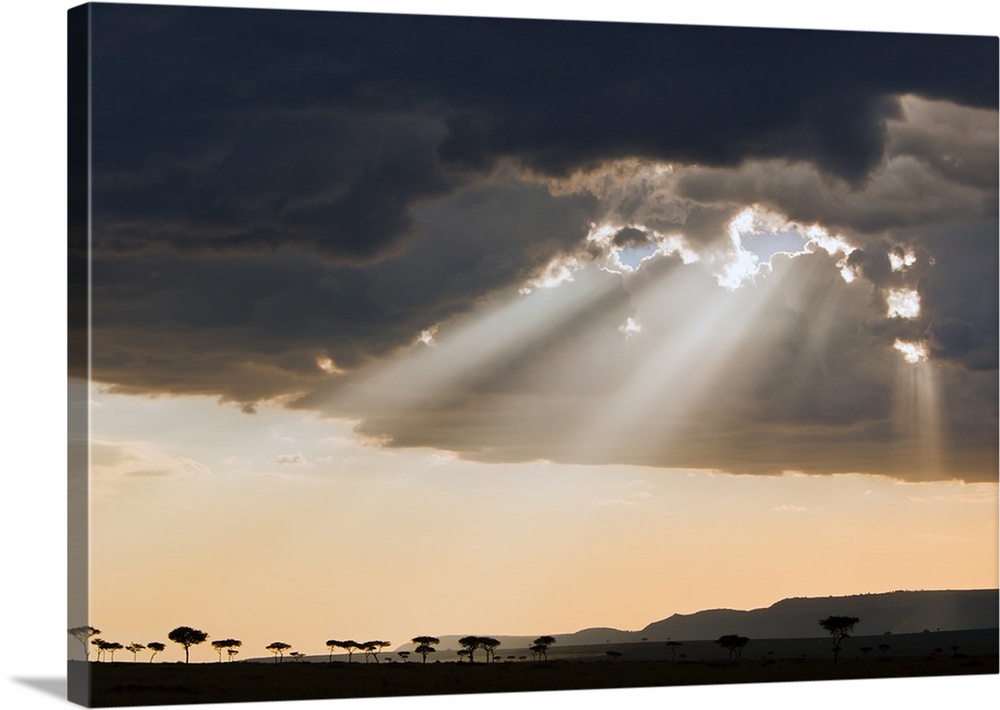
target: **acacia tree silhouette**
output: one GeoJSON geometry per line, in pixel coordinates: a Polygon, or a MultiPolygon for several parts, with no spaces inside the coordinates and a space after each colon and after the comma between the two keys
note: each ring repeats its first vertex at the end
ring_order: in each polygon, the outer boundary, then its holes
{"type": "Polygon", "coordinates": [[[88,625],[86,626],[79,626],[68,629],[68,634],[80,641],[83,645],[85,653],[85,660],[89,659],[89,643],[91,638],[102,632],[96,628],[88,625]]]}
{"type": "Polygon", "coordinates": [[[483,646],[482,644],[484,637],[470,635],[459,639],[459,643],[463,646],[469,658],[470,663],[474,663],[474,652],[483,646]]]}
{"type": "Polygon", "coordinates": [[[683,644],[681,642],[673,641],[667,641],[666,646],[670,648],[671,652],[671,661],[675,661],[676,649],[683,644]]]}
{"type": "Polygon", "coordinates": [[[189,650],[190,646],[199,644],[203,642],[208,638],[208,634],[202,631],[185,626],[174,628],[168,635],[168,639],[177,643],[183,646],[185,651],[185,663],[189,663],[189,650]]]}
{"type": "Polygon", "coordinates": [[[242,641],[230,638],[231,639],[225,639],[213,641],[211,645],[217,652],[220,664],[222,661],[222,651],[225,649],[230,649],[242,646],[242,641]]]}
{"type": "Polygon", "coordinates": [[[121,650],[124,648],[123,645],[117,642],[105,642],[103,646],[104,650],[110,652],[110,659],[112,663],[114,659],[114,652],[117,650],[121,650]]]}
{"type": "Polygon", "coordinates": [[[547,661],[547,648],[556,642],[556,640],[553,636],[545,635],[546,636],[541,636],[535,639],[531,648],[538,655],[542,656],[547,661]]]}
{"type": "Polygon", "coordinates": [[[739,662],[743,649],[749,641],[749,638],[737,635],[723,635],[715,642],[729,650],[729,660],[732,662],[739,662]]]}
{"type": "Polygon", "coordinates": [[[486,662],[489,663],[494,661],[495,657],[495,650],[501,643],[498,639],[491,637],[482,637],[481,642],[483,648],[486,654],[486,662]]]}
{"type": "Polygon", "coordinates": [[[161,642],[151,642],[147,644],[147,648],[153,651],[153,652],[150,658],[151,663],[156,654],[165,650],[166,646],[161,642]]]}
{"type": "Polygon", "coordinates": [[[137,661],[136,660],[137,653],[146,648],[145,645],[134,642],[124,648],[133,654],[133,662],[137,661]]]}
{"type": "Polygon", "coordinates": [[[234,656],[238,654],[239,650],[234,648],[230,648],[226,650],[231,663],[233,660],[234,656]]]}
{"type": "Polygon", "coordinates": [[[368,663],[368,658],[370,655],[374,659],[376,663],[379,663],[378,655],[386,646],[390,645],[390,641],[378,640],[373,640],[362,643],[358,647],[365,651],[365,662],[368,663]]]}
{"type": "Polygon", "coordinates": [[[361,644],[360,644],[354,640],[346,640],[338,643],[337,645],[347,651],[349,656],[348,661],[350,663],[352,659],[353,652],[361,648],[361,644]]]}
{"type": "Polygon", "coordinates": [[[281,642],[273,642],[266,647],[266,649],[271,651],[275,656],[275,662],[280,663],[283,659],[283,652],[291,647],[289,644],[281,642]]]}
{"type": "Polygon", "coordinates": [[[440,640],[438,638],[431,636],[420,636],[410,639],[413,643],[418,644],[415,650],[416,653],[420,653],[423,658],[423,663],[426,663],[426,658],[428,653],[433,653],[437,650],[432,646],[439,644],[440,640]]]}
{"type": "Polygon", "coordinates": [[[819,625],[831,634],[833,641],[834,665],[837,664],[843,640],[849,637],[849,632],[853,631],[854,626],[861,620],[857,617],[849,616],[830,616],[819,621],[819,625]]]}

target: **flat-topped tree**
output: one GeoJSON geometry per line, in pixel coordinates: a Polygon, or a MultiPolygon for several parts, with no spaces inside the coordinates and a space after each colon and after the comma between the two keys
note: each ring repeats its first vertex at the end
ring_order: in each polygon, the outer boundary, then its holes
{"type": "Polygon", "coordinates": [[[338,646],[342,648],[348,652],[348,663],[352,662],[353,651],[361,649],[362,645],[353,639],[349,639],[338,643],[338,646]]]}
{"type": "Polygon", "coordinates": [[[231,663],[233,660],[234,656],[238,654],[239,650],[235,648],[230,648],[226,650],[231,663]]]}
{"type": "Polygon", "coordinates": [[[289,644],[281,642],[273,642],[266,647],[266,649],[271,651],[275,656],[275,662],[280,663],[283,659],[284,651],[292,648],[289,644]]]}
{"type": "Polygon", "coordinates": [[[153,651],[153,652],[150,658],[151,663],[156,654],[165,650],[166,646],[161,642],[151,642],[147,644],[147,648],[153,651]]]}
{"type": "Polygon", "coordinates": [[[474,651],[482,647],[484,637],[471,635],[459,639],[459,644],[462,645],[468,656],[471,663],[474,663],[474,651]]]}
{"type": "Polygon", "coordinates": [[[90,639],[94,636],[101,633],[99,629],[88,625],[83,626],[79,626],[68,629],[68,634],[72,636],[82,643],[85,653],[85,660],[89,659],[89,647],[90,639]]]}
{"type": "Polygon", "coordinates": [[[749,641],[748,637],[730,634],[722,636],[715,642],[729,650],[729,660],[733,662],[738,662],[741,657],[742,651],[749,641]]]}
{"type": "Polygon", "coordinates": [[[123,645],[117,642],[105,642],[104,647],[103,647],[105,651],[110,652],[110,659],[112,663],[114,660],[114,655],[115,651],[124,649],[123,645]]]}
{"type": "Polygon", "coordinates": [[[203,642],[208,638],[208,634],[202,631],[185,626],[174,628],[168,635],[168,639],[177,643],[183,646],[185,651],[185,663],[189,663],[189,650],[190,646],[199,644],[203,642]]]}
{"type": "Polygon", "coordinates": [[[482,643],[482,647],[486,653],[486,662],[489,663],[495,661],[495,650],[502,643],[498,639],[491,637],[483,637],[481,641],[482,643]]]}
{"type": "Polygon", "coordinates": [[[137,661],[136,660],[137,653],[146,648],[144,644],[134,643],[134,642],[124,648],[133,654],[133,662],[137,661]]]}
{"type": "Polygon", "coordinates": [[[427,654],[435,652],[436,650],[433,646],[440,643],[440,639],[432,636],[419,636],[411,639],[411,641],[417,645],[415,652],[421,654],[423,658],[423,663],[426,663],[427,654]]]}
{"type": "Polygon", "coordinates": [[[848,616],[830,616],[819,621],[819,625],[831,634],[833,641],[834,665],[837,664],[842,643],[860,620],[858,617],[848,616]]]}
{"type": "Polygon", "coordinates": [[[222,651],[242,646],[242,642],[240,640],[229,638],[231,639],[224,639],[213,641],[211,645],[217,652],[220,664],[222,661],[222,651]]]}
{"type": "Polygon", "coordinates": [[[556,639],[552,636],[547,635],[545,636],[541,636],[535,639],[531,648],[533,649],[537,648],[537,654],[543,657],[547,661],[547,651],[548,647],[555,643],[556,639]]]}
{"type": "Polygon", "coordinates": [[[359,646],[365,653],[366,664],[370,655],[376,661],[374,662],[379,663],[378,655],[386,646],[390,645],[390,641],[378,640],[373,640],[360,644],[359,646]]]}
{"type": "Polygon", "coordinates": [[[667,641],[666,646],[670,648],[671,652],[671,661],[675,660],[676,651],[677,647],[681,646],[682,644],[681,642],[673,641],[667,641]]]}

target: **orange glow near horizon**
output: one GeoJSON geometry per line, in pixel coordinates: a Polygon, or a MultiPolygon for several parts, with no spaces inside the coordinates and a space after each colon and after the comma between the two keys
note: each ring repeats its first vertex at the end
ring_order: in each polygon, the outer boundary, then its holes
{"type": "MultiPolygon", "coordinates": [[[[160,448],[135,440],[107,443],[95,469],[91,547],[91,618],[105,639],[128,643],[168,642],[163,661],[179,660],[181,650],[165,637],[178,624],[202,628],[213,638],[235,637],[244,641],[240,658],[266,656],[265,645],[278,639],[307,654],[324,654],[326,638],[386,638],[396,646],[419,634],[483,633],[502,634],[567,633],[595,625],[635,630],[672,614],[719,607],[754,609],[790,596],[821,596],[909,589],[988,588],[997,586],[997,484],[956,482],[904,483],[884,477],[859,475],[758,477],[622,466],[572,466],[542,462],[515,465],[474,463],[428,450],[391,450],[367,447],[350,440],[349,424],[268,407],[249,418],[200,398],[145,399],[100,394],[101,422],[121,417],[136,422],[155,413],[162,423],[160,448]],[[253,445],[241,452],[229,450],[229,428],[237,426],[253,445]],[[145,466],[155,459],[162,475],[139,475],[129,460],[145,466]],[[168,468],[182,450],[188,463],[168,468]]],[[[209,643],[192,650],[192,661],[216,660],[209,643]]]]}

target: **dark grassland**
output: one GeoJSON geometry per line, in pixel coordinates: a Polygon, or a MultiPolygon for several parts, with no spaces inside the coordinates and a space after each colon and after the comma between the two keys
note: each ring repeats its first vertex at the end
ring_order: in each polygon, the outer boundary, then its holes
{"type": "MultiPolygon", "coordinates": [[[[782,655],[782,641],[760,640],[758,653],[750,655],[749,648],[739,663],[728,663],[721,648],[719,660],[691,659],[641,659],[644,654],[625,646],[624,655],[613,662],[605,659],[603,646],[591,647],[589,657],[579,653],[545,662],[519,661],[504,663],[387,663],[339,662],[227,663],[90,663],[92,703],[96,707],[393,696],[433,695],[740,683],[934,676],[998,673],[998,656],[994,642],[966,653],[949,650],[903,654],[899,637],[895,637],[897,654],[842,657],[835,666],[831,655],[782,655]],[[767,654],[764,647],[774,647],[778,651],[767,654]]],[[[851,639],[854,654],[862,644],[859,639],[851,639]]],[[[987,638],[996,639],[996,629],[987,638]]]]}

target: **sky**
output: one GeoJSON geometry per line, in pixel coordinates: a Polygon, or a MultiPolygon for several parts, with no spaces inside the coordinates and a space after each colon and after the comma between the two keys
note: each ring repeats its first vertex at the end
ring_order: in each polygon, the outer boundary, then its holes
{"type": "MultiPolygon", "coordinates": [[[[325,653],[326,638],[387,639],[396,645],[420,634],[558,634],[596,625],[635,629],[673,614],[708,608],[757,608],[787,597],[997,586],[997,38],[466,18],[99,6],[93,7],[92,216],[90,252],[70,249],[70,267],[91,262],[90,358],[70,358],[71,405],[90,411],[89,619],[109,641],[149,643],[180,624],[243,640],[247,658],[279,640],[306,654],[325,653]]],[[[216,660],[207,643],[193,659],[216,660]]]]}
{"type": "MultiPolygon", "coordinates": [[[[238,615],[215,613],[237,602],[258,613],[279,585],[253,569],[187,584],[252,540],[267,564],[374,558],[390,576],[287,578],[282,599],[324,600],[326,611],[374,594],[393,619],[364,625],[357,634],[412,635],[411,623],[464,632],[468,617],[499,632],[533,631],[553,615],[517,598],[516,623],[469,608],[449,620],[428,605],[450,607],[481,579],[441,559],[431,586],[418,570],[434,540],[448,540],[457,562],[489,558],[503,571],[490,579],[513,598],[524,591],[515,573],[565,564],[544,591],[557,595],[577,551],[587,564],[558,605],[576,604],[561,631],[599,622],[635,626],[679,611],[717,604],[745,608],[793,594],[915,587],[996,586],[995,411],[995,248],[984,237],[995,225],[995,164],[970,168],[968,161],[996,154],[996,94],[977,110],[907,99],[907,120],[888,120],[879,144],[834,148],[843,134],[862,139],[866,125],[832,122],[828,104],[790,104],[781,139],[766,130],[780,87],[744,116],[740,131],[704,123],[690,92],[663,87],[633,113],[620,85],[594,97],[566,95],[575,116],[590,116],[552,141],[543,134],[553,115],[501,116],[499,126],[476,124],[497,109],[486,85],[455,94],[438,75],[437,106],[422,105],[417,95],[341,97],[333,125],[303,111],[280,142],[292,164],[312,156],[298,129],[361,131],[383,162],[357,154],[352,165],[297,176],[306,191],[348,185],[359,165],[369,168],[366,192],[400,197],[376,223],[324,236],[309,225],[354,219],[333,201],[283,207],[301,253],[277,254],[267,198],[291,190],[256,139],[279,125],[265,118],[225,126],[237,157],[262,168],[241,197],[219,193],[227,166],[196,163],[212,136],[194,113],[169,118],[146,107],[158,135],[133,136],[147,154],[108,155],[106,196],[128,193],[131,213],[106,213],[117,234],[104,257],[109,284],[130,294],[105,321],[102,387],[93,392],[96,451],[93,503],[108,541],[102,591],[110,635],[124,639],[164,609],[214,634],[250,637],[238,615]],[[715,350],[674,350],[685,376],[653,366],[664,355],[640,336],[669,334],[677,320],[715,324],[715,350]],[[780,284],[763,271],[747,281],[746,256],[730,240],[729,221],[752,203],[766,207],[754,219],[775,227],[740,231],[740,245],[763,261],[772,245],[809,254],[773,261],[780,284]],[[822,366],[838,382],[790,384],[773,357],[805,336],[816,360],[785,355],[809,373],[822,366]],[[699,442],[690,418],[653,427],[649,422],[671,412],[654,387],[678,389],[705,434],[699,442]],[[489,314],[497,325],[519,324],[511,339],[476,337],[481,349],[469,352],[457,338],[489,314]],[[743,141],[734,147],[680,145],[685,121],[743,141]],[[889,288],[918,285],[918,317],[889,319],[889,288]],[[655,603],[621,600],[620,585],[599,585],[592,600],[573,601],[604,572],[618,573],[632,595],[644,587],[655,603]],[[704,561],[745,567],[749,544],[776,551],[764,574],[713,568],[704,561]],[[843,238],[854,256],[847,284],[841,252],[820,253],[814,225],[843,238]],[[365,300],[312,309],[331,284],[364,288],[365,300]],[[468,120],[466,142],[441,153],[433,131],[468,120]],[[612,254],[598,220],[647,228],[614,236],[631,248],[612,254]],[[799,304],[830,305],[841,320],[821,332],[799,304]],[[178,219],[177,208],[203,189],[212,194],[199,214],[178,219]],[[937,429],[927,456],[908,451],[907,436],[937,429]],[[672,167],[626,163],[619,155],[640,147],[672,167]],[[689,301],[655,310],[672,293],[671,273],[684,282],[689,301]],[[675,119],[676,144],[659,146],[648,134],[675,119]],[[488,218],[521,214],[520,240],[488,218]],[[247,254],[231,278],[217,270],[224,255],[247,254]],[[530,393],[532,416],[546,423],[551,438],[520,420],[530,393]],[[778,569],[795,590],[757,588],[778,569]],[[402,618],[401,588],[426,612],[402,618]],[[634,266],[661,238],[663,250],[632,274],[619,264],[634,266]],[[836,554],[856,573],[816,559],[815,550],[836,554]],[[207,223],[226,244],[198,247],[207,223]],[[134,218],[156,202],[144,237],[134,218]],[[669,238],[682,217],[687,230],[683,248],[669,238]],[[407,378],[412,372],[440,386],[428,393],[407,378]],[[867,353],[852,371],[836,353],[867,353]],[[603,126],[622,127],[616,138],[586,133],[603,126]],[[578,354],[572,365],[548,368],[571,349],[578,354]],[[311,292],[286,296],[296,312],[280,305],[291,284],[311,292]],[[234,324],[251,292],[254,315],[234,324]],[[548,243],[528,231],[546,218],[548,243]],[[839,465],[830,455],[849,446],[851,461],[839,465]],[[521,295],[546,306],[515,309],[521,295]],[[670,446],[655,446],[645,432],[672,439],[670,446]],[[284,480],[313,487],[302,498],[284,480]],[[992,286],[979,285],[974,269],[985,269],[992,286]],[[806,407],[825,393],[828,410],[806,407]],[[140,295],[150,326],[141,334],[140,295]],[[413,391],[388,391],[402,377],[413,391]],[[164,248],[167,222],[178,243],[164,248]],[[191,620],[208,603],[213,618],[191,620]],[[985,120],[986,148],[974,138],[985,120]],[[475,233],[455,229],[475,217],[475,233]],[[914,471],[907,461],[939,461],[914,471]],[[868,154],[870,178],[857,181],[868,154]],[[906,561],[924,555],[919,572],[906,561]],[[150,286],[165,273],[171,286],[150,286]],[[364,121],[351,116],[366,101],[364,121]]],[[[730,119],[768,89],[743,75],[718,96],[717,120],[730,119]]],[[[27,371],[63,352],[56,337],[52,347],[9,352],[27,371]]],[[[27,413],[45,376],[11,381],[27,413]]],[[[254,86],[233,86],[215,117],[253,98],[254,86]]],[[[287,111],[301,98],[290,85],[269,95],[270,109],[287,111]]],[[[22,466],[38,465],[54,447],[30,439],[22,466]]],[[[882,83],[853,97],[880,116],[882,83]]],[[[316,627],[281,614],[265,632],[316,627]]],[[[913,27],[912,20],[874,15],[878,29],[913,27]]],[[[326,632],[286,638],[306,649],[326,632]]],[[[956,105],[976,104],[975,87],[964,87],[956,105]]],[[[28,258],[13,283],[45,263],[28,258]]],[[[17,532],[38,527],[16,510],[17,532]]],[[[28,506],[42,494],[25,480],[28,506]]],[[[938,17],[917,29],[951,28],[938,17]]],[[[912,295],[896,300],[912,313],[912,295]]],[[[170,624],[151,623],[161,637],[170,624]]]]}

